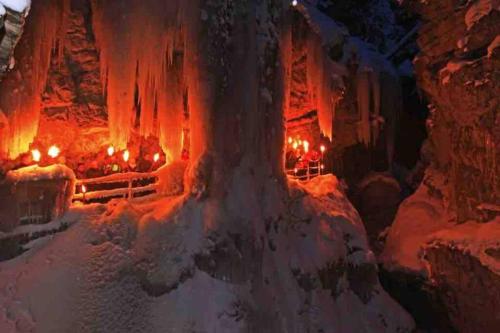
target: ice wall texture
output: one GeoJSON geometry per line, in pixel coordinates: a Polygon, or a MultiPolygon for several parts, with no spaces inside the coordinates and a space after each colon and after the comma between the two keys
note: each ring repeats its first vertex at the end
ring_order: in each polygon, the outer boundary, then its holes
{"type": "MultiPolygon", "coordinates": [[[[183,63],[183,36],[180,27],[180,2],[151,0],[147,1],[128,0],[124,1],[87,1],[52,0],[42,4],[36,3],[31,8],[23,36],[14,57],[16,66],[2,84],[0,106],[6,115],[2,121],[5,125],[1,135],[2,150],[13,158],[27,151],[37,134],[42,106],[42,97],[49,82],[48,107],[55,109],[67,107],[69,114],[66,118],[78,118],[78,114],[85,106],[77,109],[78,99],[90,99],[87,108],[90,113],[99,111],[99,93],[94,93],[90,96],[81,96],[91,90],[79,86],[92,84],[103,87],[102,95],[106,98],[109,132],[109,143],[123,149],[134,135],[159,137],[163,148],[175,157],[180,156],[182,132],[184,88],[183,63]],[[91,51],[94,45],[74,45],[75,28],[87,30],[86,34],[91,36],[78,36],[87,44],[95,42],[99,52],[98,58],[88,56],[86,52],[91,51]],[[97,62],[101,73],[100,82],[95,82],[94,77],[89,79],[90,62],[97,62]],[[47,82],[51,59],[53,76],[54,81],[47,82]],[[74,91],[68,91],[68,81],[74,86],[74,91]],[[65,24],[69,21],[76,24],[65,24]]],[[[104,141],[99,137],[97,142],[104,141]]]]}
{"type": "MultiPolygon", "coordinates": [[[[401,90],[397,73],[389,61],[372,45],[356,37],[350,36],[344,26],[340,25],[313,5],[303,2],[295,7],[307,23],[309,31],[296,38],[306,38],[306,43],[304,55],[307,59],[306,76],[308,97],[311,104],[305,103],[305,107],[312,107],[316,109],[321,132],[332,140],[338,102],[343,99],[346,87],[354,87],[354,100],[352,104],[356,109],[352,112],[357,113],[358,121],[355,129],[357,142],[345,143],[335,142],[341,146],[351,145],[358,142],[368,146],[376,145],[383,128],[385,128],[388,155],[392,156],[393,139],[397,116],[401,109],[401,90]]],[[[299,96],[301,92],[294,92],[299,96]]],[[[305,110],[306,114],[312,110],[305,110]]]]}
{"type": "Polygon", "coordinates": [[[386,269],[418,273],[422,274],[447,308],[452,322],[457,330],[465,332],[484,331],[497,331],[500,324],[499,318],[481,310],[485,306],[493,309],[498,302],[499,286],[498,256],[499,246],[497,234],[500,228],[499,217],[499,166],[498,159],[500,155],[499,108],[499,47],[495,41],[500,31],[500,9],[497,1],[472,1],[465,4],[459,1],[414,1],[410,2],[425,21],[417,39],[421,50],[415,61],[416,77],[432,106],[428,123],[429,138],[424,146],[423,158],[431,163],[418,190],[401,205],[394,223],[389,232],[382,260],[386,269]],[[481,299],[481,306],[474,302],[481,299]],[[463,297],[473,294],[477,297],[463,297]]]}
{"type": "MultiPolygon", "coordinates": [[[[27,22],[24,29],[24,35],[17,47],[14,56],[18,65],[10,75],[3,80],[0,92],[0,107],[8,120],[0,138],[0,151],[15,159],[20,153],[27,152],[37,132],[41,108],[41,96],[44,91],[51,55],[56,44],[61,51],[63,45],[58,45],[61,39],[61,33],[64,29],[64,18],[68,9],[68,2],[64,0],[51,0],[42,2],[35,2],[30,8],[30,18],[27,22]]],[[[55,56],[61,56],[60,52],[55,56]]]]}
{"type": "Polygon", "coordinates": [[[180,1],[137,0],[115,1],[106,1],[92,0],[94,31],[100,53],[100,61],[102,80],[107,98],[107,102],[111,143],[118,148],[126,147],[134,126],[134,118],[138,102],[140,106],[139,133],[145,137],[152,135],[161,137],[163,148],[180,153],[183,97],[182,78],[174,58],[175,45],[181,38],[178,19],[180,15],[180,1]]]}

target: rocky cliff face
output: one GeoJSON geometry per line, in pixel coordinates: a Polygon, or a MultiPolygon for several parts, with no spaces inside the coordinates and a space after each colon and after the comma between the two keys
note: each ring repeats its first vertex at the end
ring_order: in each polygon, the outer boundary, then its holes
{"type": "MultiPolygon", "coordinates": [[[[429,284],[438,295],[446,308],[452,323],[458,331],[471,332],[482,326],[487,333],[497,331],[500,325],[497,317],[477,309],[490,307],[494,293],[498,293],[498,271],[485,264],[482,251],[465,251],[456,244],[467,244],[466,248],[483,248],[489,253],[496,253],[500,246],[499,242],[489,242],[480,237],[464,237],[469,234],[479,235],[483,223],[487,224],[491,233],[496,233],[500,228],[498,217],[500,211],[499,196],[500,117],[499,112],[500,64],[499,59],[500,5],[498,1],[479,0],[475,1],[411,1],[411,6],[420,14],[424,24],[420,31],[418,41],[421,50],[414,62],[418,82],[431,103],[431,113],[428,123],[429,138],[423,151],[424,159],[430,161],[424,180],[417,192],[401,205],[388,236],[382,260],[389,270],[412,272],[427,277],[429,284]],[[437,235],[449,239],[438,246],[429,246],[437,235]],[[466,228],[461,225],[466,222],[472,226],[466,228]]],[[[498,257],[490,256],[489,260],[498,263],[498,257]]]]}
{"type": "Polygon", "coordinates": [[[419,85],[424,90],[433,106],[433,110],[429,122],[430,142],[434,161],[433,167],[445,173],[451,192],[450,203],[457,216],[458,223],[468,220],[488,221],[499,212],[491,206],[499,203],[499,186],[500,182],[498,160],[500,153],[500,117],[499,113],[500,63],[498,39],[500,32],[500,5],[498,1],[480,0],[465,3],[458,1],[414,2],[425,23],[418,38],[421,52],[415,62],[419,85]]]}

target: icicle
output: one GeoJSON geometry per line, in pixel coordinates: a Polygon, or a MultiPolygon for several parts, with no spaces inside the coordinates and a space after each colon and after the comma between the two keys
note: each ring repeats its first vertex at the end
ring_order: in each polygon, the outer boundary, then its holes
{"type": "Polygon", "coordinates": [[[379,72],[374,71],[369,74],[370,82],[371,92],[373,104],[372,120],[372,128],[371,143],[375,145],[377,143],[380,132],[380,123],[381,119],[380,112],[381,94],[380,81],[379,72]]]}
{"type": "Polygon", "coordinates": [[[165,76],[162,80],[162,85],[158,95],[158,118],[160,139],[160,143],[164,151],[170,151],[174,158],[179,158],[182,150],[182,131],[184,98],[183,95],[185,90],[183,76],[183,63],[181,57],[173,57],[172,61],[167,64],[165,76]]]}
{"type": "MultiPolygon", "coordinates": [[[[94,16],[94,28],[101,54],[101,72],[103,82],[107,82],[106,91],[108,108],[111,143],[119,148],[126,146],[132,131],[135,104],[134,97],[136,82],[141,106],[139,134],[145,137],[152,135],[171,136],[165,131],[177,131],[171,135],[181,138],[181,120],[177,117],[164,118],[164,114],[170,114],[167,109],[172,109],[171,103],[182,103],[182,94],[174,94],[180,101],[165,97],[165,90],[170,87],[168,82],[172,79],[166,73],[173,57],[175,39],[178,31],[177,22],[181,1],[142,0],[107,1],[101,0],[93,0],[94,16]],[[156,120],[156,114],[163,118],[156,120]],[[176,126],[169,127],[174,121],[176,126]]],[[[173,106],[173,109],[178,110],[183,110],[173,106]]]]}
{"type": "Polygon", "coordinates": [[[386,138],[386,146],[389,166],[392,164],[396,131],[396,126],[398,122],[398,118],[402,108],[402,97],[401,86],[396,75],[394,73],[382,72],[379,75],[379,80],[384,83],[381,87],[380,91],[381,95],[380,102],[381,109],[379,109],[384,120],[384,130],[386,138]]]}
{"type": "Polygon", "coordinates": [[[358,140],[368,146],[371,141],[370,112],[370,97],[371,97],[369,73],[365,71],[359,71],[356,78],[357,100],[359,116],[360,116],[360,122],[358,128],[358,140]]]}
{"type": "Polygon", "coordinates": [[[332,138],[333,118],[334,107],[333,102],[334,98],[331,83],[331,66],[329,66],[329,61],[327,53],[323,48],[321,42],[317,36],[311,33],[308,39],[307,73],[308,89],[312,96],[313,102],[315,104],[318,114],[319,123],[321,130],[326,137],[332,138]]]}
{"type": "Polygon", "coordinates": [[[212,108],[211,103],[212,103],[213,89],[200,71],[203,66],[202,49],[200,32],[202,21],[200,23],[199,0],[184,1],[183,16],[183,24],[185,40],[184,75],[185,81],[188,88],[188,98],[190,137],[190,159],[194,161],[198,160],[206,149],[212,144],[209,136],[211,123],[209,110],[212,108]]]}
{"type": "MultiPolygon", "coordinates": [[[[28,150],[36,135],[38,130],[41,106],[41,96],[45,88],[52,51],[54,46],[58,44],[64,32],[64,27],[63,23],[68,14],[69,0],[49,0],[45,1],[34,1],[31,7],[23,36],[16,49],[14,57],[17,61],[17,66],[2,82],[0,89],[0,108],[7,114],[9,125],[8,133],[1,138],[0,146],[4,153],[8,153],[9,157],[14,158],[28,150]]],[[[62,53],[62,45],[60,44],[59,53],[62,53]]]]}
{"type": "Polygon", "coordinates": [[[134,98],[137,63],[137,54],[133,44],[134,29],[142,25],[141,19],[134,15],[136,0],[107,1],[101,0],[92,0],[94,32],[100,52],[101,75],[106,85],[106,90],[108,114],[108,121],[110,132],[110,143],[119,149],[125,148],[128,142],[132,128],[132,120],[135,103],[134,98]]]}

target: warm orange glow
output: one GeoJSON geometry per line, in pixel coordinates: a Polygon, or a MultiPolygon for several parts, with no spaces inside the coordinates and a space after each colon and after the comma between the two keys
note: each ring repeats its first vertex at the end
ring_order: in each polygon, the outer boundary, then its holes
{"type": "Polygon", "coordinates": [[[156,153],[153,158],[154,162],[158,162],[160,158],[160,154],[158,153],[156,153]]]}
{"type": "Polygon", "coordinates": [[[35,149],[31,151],[32,155],[32,158],[34,162],[39,162],[41,159],[41,152],[37,149],[35,149]]]}
{"type": "Polygon", "coordinates": [[[320,168],[321,168],[322,171],[325,167],[324,164],[321,164],[320,168]]]}
{"type": "Polygon", "coordinates": [[[56,146],[54,145],[50,147],[48,151],[48,155],[53,158],[54,158],[58,157],[60,153],[60,149],[56,146]]]}
{"type": "Polygon", "coordinates": [[[306,154],[309,150],[309,142],[307,141],[303,141],[304,152],[305,150],[306,154]]]}
{"type": "Polygon", "coordinates": [[[321,153],[324,153],[326,149],[324,145],[321,145],[320,147],[321,153]]]}
{"type": "Polygon", "coordinates": [[[111,147],[108,147],[107,152],[108,156],[113,156],[115,151],[114,147],[113,146],[109,146],[111,147]]]}
{"type": "Polygon", "coordinates": [[[87,189],[85,185],[82,185],[81,187],[81,191],[82,193],[86,193],[87,191],[87,189]]]}
{"type": "Polygon", "coordinates": [[[298,170],[296,167],[294,170],[295,175],[296,173],[297,175],[298,170]]]}
{"type": "Polygon", "coordinates": [[[130,152],[127,150],[126,149],[123,153],[123,159],[125,162],[129,162],[128,161],[130,157],[130,152]]]}
{"type": "Polygon", "coordinates": [[[298,147],[298,143],[295,141],[293,144],[293,149],[297,149],[298,147]]]}
{"type": "Polygon", "coordinates": [[[288,137],[288,144],[292,144],[293,140],[292,137],[288,137]]]}

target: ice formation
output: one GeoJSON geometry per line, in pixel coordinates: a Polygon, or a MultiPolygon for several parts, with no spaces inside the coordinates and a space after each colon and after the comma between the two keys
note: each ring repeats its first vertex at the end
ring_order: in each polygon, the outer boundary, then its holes
{"type": "Polygon", "coordinates": [[[331,80],[332,71],[330,66],[331,62],[317,37],[312,34],[308,41],[307,74],[308,72],[308,89],[311,94],[317,110],[320,127],[324,135],[332,139],[332,133],[335,108],[335,96],[331,80]]]}
{"type": "Polygon", "coordinates": [[[109,1],[93,0],[93,25],[100,53],[102,80],[105,84],[105,93],[107,101],[111,143],[118,148],[125,148],[134,128],[134,118],[140,107],[139,126],[139,133],[146,138],[151,135],[160,136],[163,148],[180,152],[180,146],[182,115],[182,89],[179,71],[174,60],[175,41],[179,39],[178,21],[180,2],[176,1],[139,0],[109,1]]]}
{"type": "MultiPolygon", "coordinates": [[[[64,19],[69,3],[65,0],[49,0],[43,2],[37,1],[30,8],[30,19],[26,24],[23,38],[16,51],[15,56],[17,62],[21,68],[16,69],[16,75],[11,75],[4,80],[0,95],[0,109],[7,113],[8,121],[8,127],[0,138],[0,152],[9,155],[12,159],[27,151],[37,133],[41,107],[41,96],[45,87],[52,52],[57,45],[59,51],[58,56],[62,55],[62,45],[58,45],[61,40],[61,31],[63,31],[64,19]]],[[[5,5],[13,5],[14,1],[8,4],[3,1],[5,5]]]]}
{"type": "MultiPolygon", "coordinates": [[[[332,138],[332,129],[335,116],[335,105],[340,97],[339,92],[346,86],[342,80],[351,80],[355,82],[358,113],[359,117],[358,132],[358,141],[368,146],[376,144],[384,123],[389,127],[387,133],[392,133],[395,120],[401,108],[401,95],[397,73],[389,61],[376,51],[374,47],[358,38],[349,36],[343,27],[337,24],[330,18],[311,5],[304,3],[299,3],[296,7],[308,23],[313,33],[307,39],[308,56],[307,71],[308,89],[311,94],[317,110],[320,127],[323,133],[328,137],[332,138]],[[342,50],[342,59],[333,60],[329,53],[334,48],[342,50]],[[350,76],[348,66],[356,65],[356,71],[354,77],[350,76]]],[[[393,138],[388,137],[387,145],[392,145],[393,138]]],[[[390,151],[393,147],[388,147],[390,151]]]]}
{"type": "Polygon", "coordinates": [[[306,4],[301,4],[296,7],[302,14],[310,26],[314,33],[310,33],[307,42],[308,55],[307,60],[307,78],[308,88],[318,113],[318,118],[321,130],[326,137],[332,138],[333,125],[336,103],[339,97],[335,80],[332,78],[336,75],[339,76],[339,66],[335,66],[334,61],[329,57],[328,50],[333,47],[339,47],[344,41],[347,36],[347,31],[313,6],[306,4]]]}

